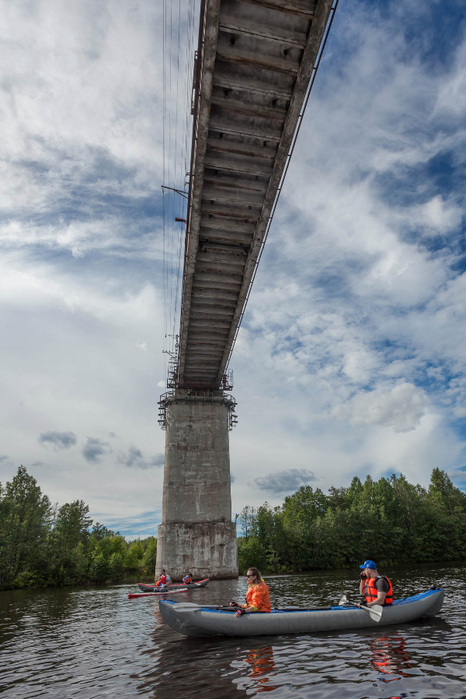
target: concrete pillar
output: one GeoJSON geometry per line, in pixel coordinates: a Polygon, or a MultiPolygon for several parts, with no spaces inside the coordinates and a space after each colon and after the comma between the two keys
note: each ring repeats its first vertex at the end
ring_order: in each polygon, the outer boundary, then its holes
{"type": "Polygon", "coordinates": [[[238,577],[236,535],[236,525],[231,520],[231,498],[228,421],[229,399],[221,394],[214,396],[190,396],[188,392],[179,391],[166,399],[166,439],[163,496],[162,523],[158,530],[156,577],[163,567],[174,580],[178,580],[189,571],[197,579],[208,577],[215,579],[238,577]]]}

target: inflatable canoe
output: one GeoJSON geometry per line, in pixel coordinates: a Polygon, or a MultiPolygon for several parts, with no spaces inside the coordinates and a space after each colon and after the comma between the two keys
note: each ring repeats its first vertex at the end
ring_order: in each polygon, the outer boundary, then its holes
{"type": "Polygon", "coordinates": [[[305,634],[325,631],[354,630],[361,628],[401,624],[419,619],[432,617],[440,611],[444,596],[444,590],[432,590],[404,599],[394,601],[393,605],[382,608],[382,615],[376,621],[368,611],[354,606],[340,606],[310,609],[294,607],[274,610],[270,613],[250,613],[235,618],[234,609],[230,611],[226,608],[203,606],[169,600],[159,601],[159,607],[163,618],[170,627],[185,635],[198,637],[219,635],[240,636],[295,634],[305,634]]]}
{"type": "MultiPolygon", "coordinates": [[[[171,584],[165,588],[173,591],[179,589],[194,589],[202,587],[206,587],[210,580],[211,579],[206,579],[188,584],[183,583],[179,583],[171,584]]],[[[158,590],[161,588],[157,588],[155,584],[146,584],[138,583],[139,589],[143,592],[153,592],[158,590]]]]}

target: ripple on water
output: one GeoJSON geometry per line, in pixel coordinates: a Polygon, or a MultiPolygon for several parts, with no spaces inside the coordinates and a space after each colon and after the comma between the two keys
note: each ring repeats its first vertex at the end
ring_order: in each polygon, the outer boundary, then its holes
{"type": "MultiPolygon", "coordinates": [[[[405,596],[427,588],[435,581],[447,590],[441,617],[407,626],[369,629],[361,632],[282,637],[194,639],[182,637],[163,624],[155,599],[145,598],[129,601],[126,594],[134,588],[122,585],[109,588],[4,592],[0,597],[0,695],[17,699],[88,699],[107,697],[128,699],[145,695],[156,698],[201,696],[211,699],[258,695],[266,691],[275,697],[372,699],[402,697],[463,699],[466,695],[466,674],[464,670],[466,643],[464,600],[466,568],[426,568],[387,570],[395,585],[396,596],[405,596]]],[[[274,605],[335,603],[343,592],[356,597],[357,571],[268,578],[274,605]]],[[[245,581],[210,582],[209,587],[186,595],[191,601],[216,603],[245,594],[245,581]]]]}

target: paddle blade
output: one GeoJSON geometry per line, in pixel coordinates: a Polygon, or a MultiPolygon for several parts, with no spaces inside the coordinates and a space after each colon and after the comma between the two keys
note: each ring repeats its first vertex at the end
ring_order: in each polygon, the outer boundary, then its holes
{"type": "Polygon", "coordinates": [[[382,617],[383,609],[384,608],[380,605],[375,605],[368,609],[370,614],[371,619],[379,623],[382,617]]]}
{"type": "Polygon", "coordinates": [[[338,606],[342,606],[348,603],[348,599],[346,595],[344,594],[343,594],[340,599],[338,606]]]}

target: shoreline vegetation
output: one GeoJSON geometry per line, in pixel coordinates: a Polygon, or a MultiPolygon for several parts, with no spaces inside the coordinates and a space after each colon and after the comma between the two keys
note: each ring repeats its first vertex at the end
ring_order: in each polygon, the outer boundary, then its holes
{"type": "Polygon", "coordinates": [[[348,488],[330,488],[328,494],[305,485],[292,495],[285,498],[282,506],[272,508],[266,503],[258,508],[245,507],[237,518],[244,536],[238,539],[238,556],[240,573],[253,563],[264,573],[297,572],[354,568],[367,559],[375,560],[380,568],[393,565],[466,561],[466,494],[454,485],[446,473],[437,467],[432,472],[428,489],[409,483],[403,475],[395,475],[375,481],[368,475],[363,483],[356,476],[348,488]]]}
{"type": "Polygon", "coordinates": [[[34,477],[28,474],[25,467],[20,466],[12,481],[0,487],[0,590],[21,588],[54,587],[103,583],[135,582],[147,579],[153,580],[156,560],[157,540],[153,536],[128,542],[118,532],[114,532],[98,522],[94,524],[89,515],[89,507],[80,499],[60,507],[52,504],[47,496],[43,494],[34,477]]]}
{"type": "MultiPolygon", "coordinates": [[[[328,494],[306,485],[285,499],[281,506],[271,507],[267,502],[257,508],[246,506],[236,518],[240,534],[237,539],[239,571],[242,575],[251,564],[257,566],[263,574],[297,573],[309,571],[352,568],[367,558],[376,560],[380,566],[425,563],[460,562],[466,560],[466,494],[456,487],[444,471],[437,468],[432,472],[429,488],[410,484],[403,475],[373,481],[368,475],[363,483],[356,476],[348,488],[330,488],[328,494]]],[[[22,465],[10,483],[0,486],[0,590],[112,583],[127,583],[153,581],[158,540],[152,536],[127,542],[124,537],[89,518],[89,506],[80,500],[60,506],[53,504],[22,465]]]]}

